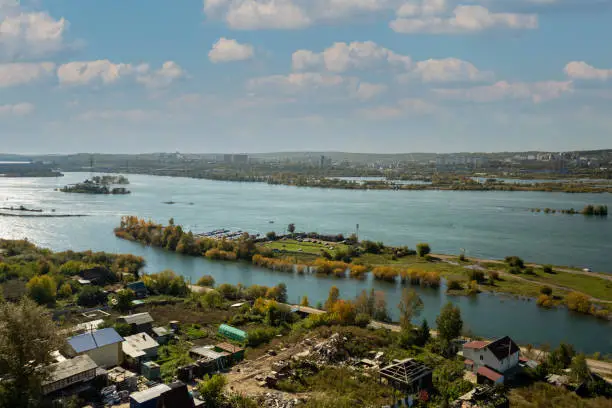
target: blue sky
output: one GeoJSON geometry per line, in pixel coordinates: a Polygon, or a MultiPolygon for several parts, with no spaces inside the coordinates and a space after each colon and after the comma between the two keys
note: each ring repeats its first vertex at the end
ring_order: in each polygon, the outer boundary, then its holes
{"type": "Polygon", "coordinates": [[[0,152],[35,153],[180,151],[185,152],[253,152],[307,150],[336,150],[360,152],[426,152],[589,149],[612,148],[612,53],[608,40],[612,37],[612,0],[105,0],[0,0],[0,152]]]}

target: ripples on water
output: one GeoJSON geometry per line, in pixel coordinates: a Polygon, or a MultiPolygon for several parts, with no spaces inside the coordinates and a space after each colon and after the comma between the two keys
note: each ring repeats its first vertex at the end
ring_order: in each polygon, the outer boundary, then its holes
{"type": "MultiPolygon", "coordinates": [[[[0,238],[27,238],[40,245],[56,250],[94,250],[132,253],[145,256],[149,273],[170,267],[195,281],[204,274],[212,274],[218,282],[273,285],[281,281],[287,282],[291,301],[306,294],[313,304],[325,300],[330,285],[338,285],[343,297],[350,298],[373,285],[386,293],[390,311],[395,311],[401,292],[401,286],[376,282],[281,274],[244,264],[211,262],[201,258],[184,257],[115,238],[112,231],[123,215],[136,215],[165,223],[171,216],[179,223],[199,232],[222,228],[235,228],[261,233],[271,230],[281,233],[288,223],[294,222],[299,230],[351,234],[359,222],[360,238],[413,247],[419,242],[430,242],[434,251],[458,254],[463,247],[469,256],[488,258],[502,258],[507,255],[518,255],[530,261],[590,267],[594,270],[612,272],[612,217],[603,220],[581,216],[534,214],[528,208],[581,208],[587,203],[612,205],[612,194],[575,194],[528,192],[379,191],[362,191],[301,188],[253,183],[236,183],[176,178],[129,175],[131,196],[102,196],[60,193],[53,189],[88,178],[89,173],[71,173],[62,178],[22,179],[0,179],[0,206],[23,206],[61,213],[92,215],[84,218],[47,219],[0,217],[0,238]],[[174,200],[174,205],[162,204],[174,200]]],[[[556,343],[565,340],[585,351],[612,352],[612,323],[572,314],[563,309],[547,310],[537,308],[534,302],[483,294],[476,299],[454,298],[449,299],[460,305],[468,328],[482,336],[499,336],[508,334],[525,343],[556,343]]],[[[423,315],[432,325],[440,307],[448,300],[442,291],[419,290],[426,307],[423,315]]]]}

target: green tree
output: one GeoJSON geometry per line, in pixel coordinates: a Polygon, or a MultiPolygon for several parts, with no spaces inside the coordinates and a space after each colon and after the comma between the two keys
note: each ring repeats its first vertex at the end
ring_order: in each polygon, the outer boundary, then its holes
{"type": "Polygon", "coordinates": [[[400,324],[403,331],[410,331],[412,328],[412,320],[419,315],[423,307],[423,302],[414,289],[404,288],[400,302],[398,305],[400,312],[400,324]]]}
{"type": "Polygon", "coordinates": [[[127,311],[132,307],[132,302],[135,298],[135,292],[130,289],[122,289],[117,292],[115,297],[116,301],[115,307],[119,310],[123,312],[127,311]]]}
{"type": "Polygon", "coordinates": [[[339,290],[336,286],[332,286],[330,289],[328,297],[324,305],[324,309],[328,311],[330,311],[335,303],[339,300],[339,290]]]}
{"type": "Polygon", "coordinates": [[[85,286],[79,293],[77,297],[77,304],[81,306],[88,307],[92,307],[103,304],[107,301],[107,295],[103,292],[101,288],[93,286],[85,286]]]}
{"type": "Polygon", "coordinates": [[[288,226],[287,230],[288,230],[290,234],[294,234],[296,229],[295,225],[294,223],[290,223],[288,226]]]}
{"type": "Polygon", "coordinates": [[[419,328],[417,333],[416,344],[422,347],[423,346],[429,342],[431,336],[430,331],[430,329],[428,323],[426,319],[424,319],[420,327],[419,328]]]}
{"type": "Polygon", "coordinates": [[[56,297],[57,286],[55,281],[50,275],[46,275],[32,277],[26,286],[28,291],[28,295],[39,304],[49,304],[54,302],[56,297]]]}
{"type": "Polygon", "coordinates": [[[220,292],[216,290],[212,290],[208,292],[202,297],[202,303],[205,307],[212,308],[218,308],[222,306],[223,304],[223,297],[220,292]]]}
{"type": "Polygon", "coordinates": [[[436,322],[439,338],[448,345],[451,341],[459,336],[463,327],[463,323],[460,310],[458,306],[455,306],[449,301],[442,309],[439,315],[436,319],[436,322]]]}
{"type": "Polygon", "coordinates": [[[592,376],[589,368],[587,364],[586,357],[583,353],[579,353],[574,357],[570,366],[572,378],[579,383],[592,381],[592,376]]]}
{"type": "Polygon", "coordinates": [[[197,281],[197,285],[199,286],[208,287],[214,287],[215,283],[215,282],[214,278],[210,275],[204,275],[197,281]]]}
{"type": "Polygon", "coordinates": [[[308,296],[305,296],[301,299],[300,306],[303,306],[308,307],[309,305],[309,301],[308,296]]]}
{"type": "Polygon", "coordinates": [[[277,238],[276,232],[274,231],[270,231],[266,233],[266,238],[270,241],[275,241],[277,238]]]}
{"type": "Polygon", "coordinates": [[[204,402],[204,406],[208,408],[217,408],[222,407],[226,399],[223,393],[223,389],[227,383],[226,379],[223,375],[215,374],[216,375],[210,376],[198,383],[197,390],[200,394],[200,399],[204,402]]]}
{"type": "Polygon", "coordinates": [[[59,289],[57,293],[57,296],[64,299],[69,297],[72,296],[73,292],[72,293],[72,288],[69,283],[64,283],[59,289]]]}
{"type": "Polygon", "coordinates": [[[430,245],[427,243],[418,243],[416,247],[416,250],[419,257],[424,257],[429,254],[430,254],[431,250],[430,245]]]}
{"type": "Polygon", "coordinates": [[[50,373],[48,367],[54,361],[51,352],[58,349],[62,343],[58,328],[54,324],[47,310],[27,298],[23,298],[19,303],[6,303],[0,304],[0,355],[0,373],[5,380],[1,382],[0,389],[0,406],[9,407],[30,407],[39,406],[35,402],[39,394],[41,383],[47,379],[50,373]]]}

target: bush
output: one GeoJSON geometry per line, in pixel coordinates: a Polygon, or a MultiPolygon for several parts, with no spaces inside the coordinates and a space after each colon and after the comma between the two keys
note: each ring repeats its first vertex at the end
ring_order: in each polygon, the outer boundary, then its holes
{"type": "Polygon", "coordinates": [[[544,273],[552,274],[554,273],[552,265],[544,265],[542,268],[544,273]]]}
{"type": "Polygon", "coordinates": [[[509,273],[510,273],[514,275],[521,274],[522,272],[521,268],[514,266],[509,268],[509,273]]]}
{"type": "Polygon", "coordinates": [[[260,328],[254,329],[248,332],[248,338],[247,343],[249,347],[256,347],[264,343],[266,343],[276,336],[277,332],[274,328],[267,327],[265,328],[260,328]]]}
{"type": "Polygon", "coordinates": [[[156,294],[182,297],[187,295],[189,291],[184,277],[177,275],[173,270],[167,270],[154,274],[143,276],[142,280],[149,291],[156,294]]]}
{"type": "Polygon", "coordinates": [[[103,304],[107,301],[107,295],[103,292],[101,288],[92,286],[85,286],[78,295],[77,300],[77,304],[84,307],[92,307],[103,304]]]}
{"type": "Polygon", "coordinates": [[[448,282],[448,290],[463,290],[463,287],[460,281],[458,280],[449,279],[448,282]]]}
{"type": "Polygon", "coordinates": [[[536,275],[536,274],[533,268],[531,267],[527,267],[526,269],[525,267],[524,273],[528,275],[536,275]]]}
{"type": "Polygon", "coordinates": [[[511,267],[518,267],[519,269],[523,269],[524,267],[524,262],[520,257],[516,256],[506,256],[505,259],[506,264],[510,266],[511,267]]]}
{"type": "Polygon", "coordinates": [[[208,287],[214,287],[215,281],[213,277],[209,275],[204,275],[197,281],[197,285],[199,286],[208,287]]]}
{"type": "Polygon", "coordinates": [[[498,271],[489,271],[488,274],[490,279],[495,280],[500,280],[500,276],[498,271]]]}
{"type": "Polygon", "coordinates": [[[566,297],[565,302],[566,300],[567,307],[571,310],[581,313],[588,313],[591,309],[591,305],[590,298],[582,293],[576,292],[570,292],[566,297]]]}
{"type": "Polygon", "coordinates": [[[271,232],[266,233],[266,238],[270,241],[275,241],[277,238],[277,236],[275,232],[273,231],[269,231],[271,232]]]}
{"type": "Polygon", "coordinates": [[[540,289],[540,293],[549,296],[551,296],[553,291],[551,287],[547,286],[544,286],[540,289]]]}
{"type": "Polygon", "coordinates": [[[432,252],[429,244],[427,243],[418,243],[416,249],[417,253],[419,257],[424,257],[432,252]]]}
{"type": "Polygon", "coordinates": [[[227,284],[222,284],[217,287],[217,290],[224,298],[232,300],[236,300],[239,296],[240,294],[238,289],[236,286],[229,284],[225,283],[227,284]]]}
{"type": "Polygon", "coordinates": [[[26,286],[30,297],[39,304],[49,304],[54,302],[56,297],[57,288],[55,280],[51,276],[45,275],[40,276],[35,276],[28,282],[26,286]]]}
{"type": "Polygon", "coordinates": [[[356,315],[355,320],[355,324],[356,326],[364,328],[368,326],[371,320],[370,316],[368,314],[364,313],[360,313],[356,315]]]}
{"type": "Polygon", "coordinates": [[[468,272],[468,276],[470,281],[475,281],[479,283],[483,282],[485,279],[485,274],[483,271],[472,269],[471,268],[468,272]]]}
{"type": "Polygon", "coordinates": [[[200,399],[204,402],[204,406],[208,408],[218,408],[224,405],[225,397],[223,392],[224,388],[227,383],[227,379],[222,374],[217,374],[206,378],[197,385],[197,390],[200,395],[200,399]]]}
{"type": "Polygon", "coordinates": [[[216,290],[212,290],[203,295],[201,299],[201,303],[206,307],[211,308],[220,308],[223,304],[223,297],[220,292],[216,290]]]}
{"type": "Polygon", "coordinates": [[[537,299],[536,303],[539,306],[547,308],[550,308],[554,306],[553,299],[550,295],[545,294],[541,294],[537,299]]]}

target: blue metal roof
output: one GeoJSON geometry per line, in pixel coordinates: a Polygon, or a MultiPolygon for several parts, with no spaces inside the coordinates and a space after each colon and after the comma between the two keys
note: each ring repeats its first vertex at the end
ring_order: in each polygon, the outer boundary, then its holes
{"type": "Polygon", "coordinates": [[[140,281],[136,281],[138,282],[133,282],[128,284],[127,287],[132,290],[135,291],[145,291],[147,290],[145,285],[144,282],[140,281]]]}
{"type": "Polygon", "coordinates": [[[69,338],[68,342],[75,351],[77,353],[81,353],[115,343],[123,342],[123,338],[112,328],[107,328],[99,330],[93,332],[89,332],[69,338]]]}

